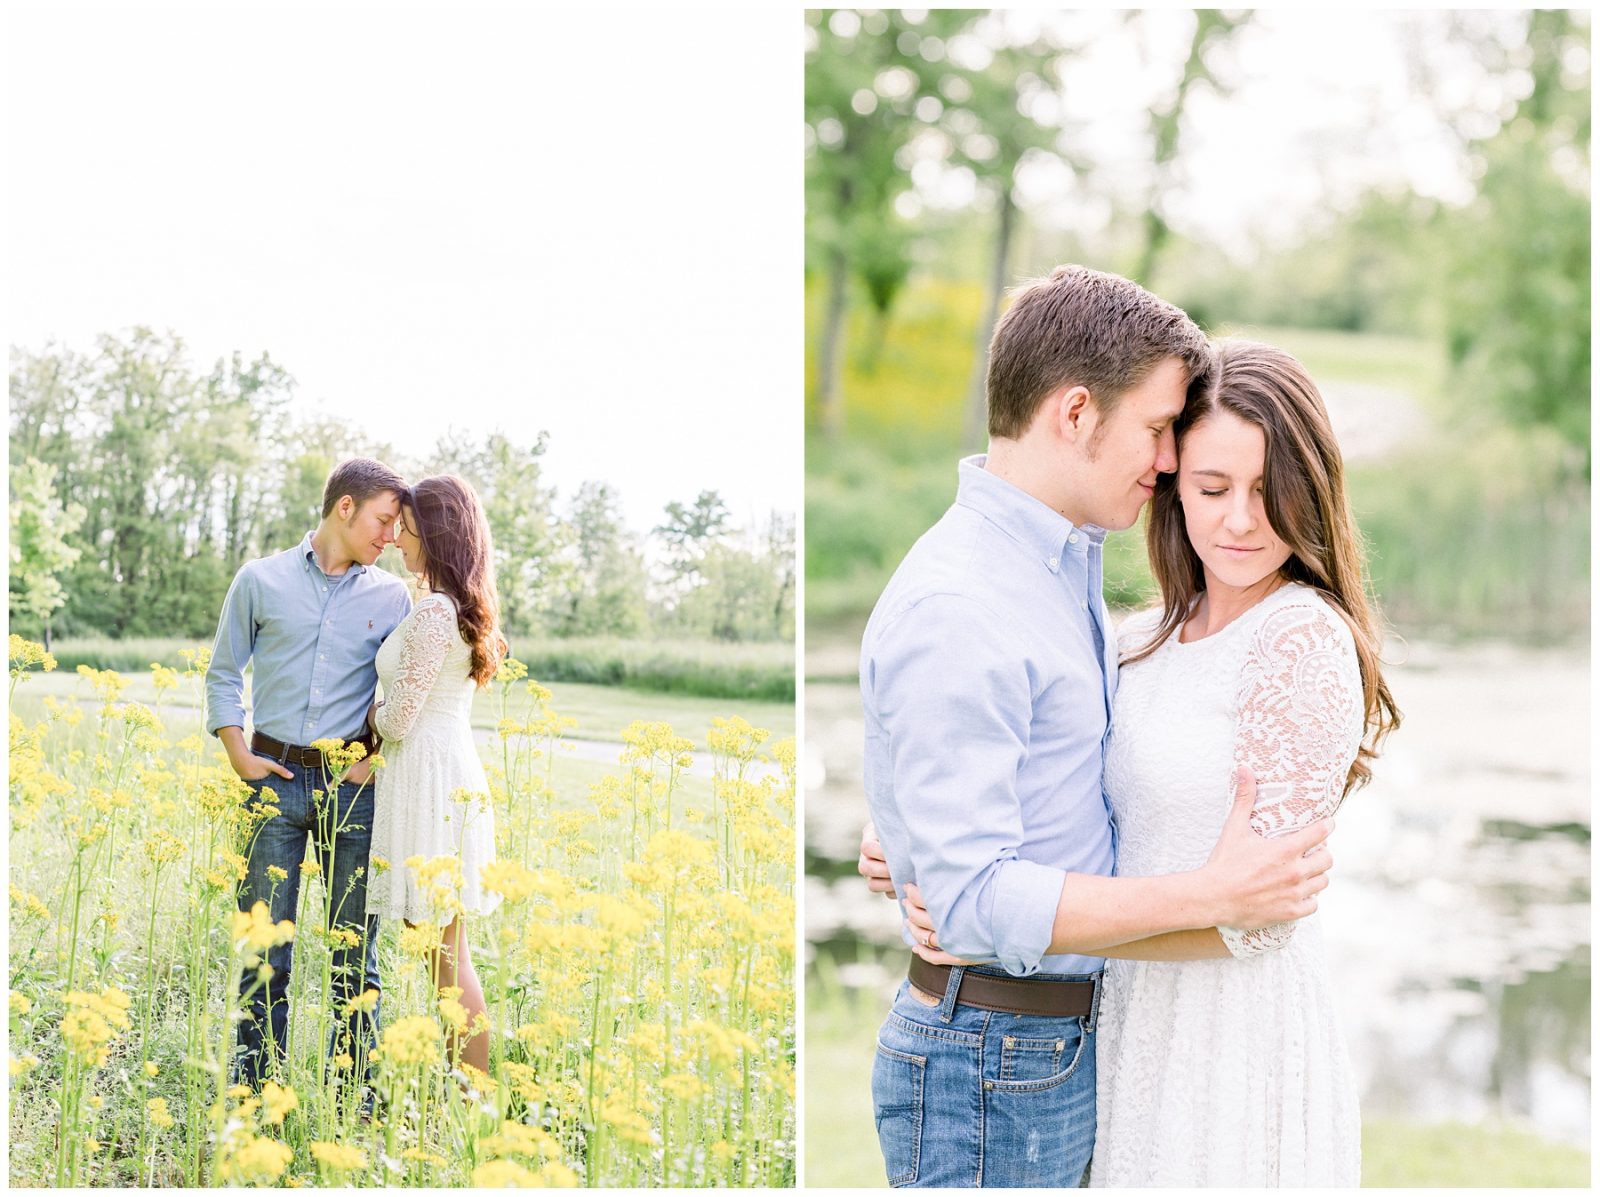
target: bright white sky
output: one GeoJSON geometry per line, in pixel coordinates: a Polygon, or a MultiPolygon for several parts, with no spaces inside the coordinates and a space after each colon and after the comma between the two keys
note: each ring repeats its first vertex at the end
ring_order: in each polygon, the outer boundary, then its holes
{"type": "Polygon", "coordinates": [[[202,371],[225,352],[269,353],[297,377],[302,407],[374,426],[402,452],[426,453],[447,426],[530,439],[547,429],[546,472],[567,497],[587,478],[613,483],[635,530],[648,530],[667,501],[717,488],[741,525],[799,506],[802,482],[802,160],[797,132],[801,66],[798,11],[695,17],[675,7],[615,14],[445,6],[76,7],[12,3],[6,40],[9,344],[39,349],[49,338],[85,350],[99,333],[146,324],[182,335],[202,371]]]}

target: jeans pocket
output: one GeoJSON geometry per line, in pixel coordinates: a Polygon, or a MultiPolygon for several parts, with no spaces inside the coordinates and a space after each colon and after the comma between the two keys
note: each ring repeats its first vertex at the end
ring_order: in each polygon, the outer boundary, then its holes
{"type": "Polygon", "coordinates": [[[1083,1028],[1082,1019],[1064,1020],[1059,1034],[1052,1036],[1023,1036],[1006,1034],[1002,1036],[998,1078],[984,1082],[988,1090],[1027,1092],[1052,1088],[1068,1081],[1077,1070],[1089,1039],[1083,1028]]]}
{"type": "Polygon", "coordinates": [[[1006,1035],[1002,1038],[999,1075],[1001,1081],[1034,1081],[1047,1080],[1060,1074],[1067,1046],[1067,1036],[1043,1037],[1029,1037],[1006,1035]]]}
{"type": "Polygon", "coordinates": [[[886,1167],[888,1182],[893,1188],[913,1184],[918,1177],[923,1118],[924,1088],[927,1057],[893,1050],[879,1040],[872,1075],[872,1089],[877,1130],[886,1167]]]}
{"type": "MultiPolygon", "coordinates": [[[[1083,1032],[1080,1019],[1061,1020],[1059,1034],[1050,1036],[1045,1028],[1031,1028],[1033,1036],[1003,1036],[997,1078],[986,1072],[984,1083],[984,1184],[999,1187],[1078,1186],[1093,1150],[1095,1127],[1095,1078],[1093,1037],[1083,1032]]],[[[997,1067],[993,1055],[987,1067],[997,1067]]]]}

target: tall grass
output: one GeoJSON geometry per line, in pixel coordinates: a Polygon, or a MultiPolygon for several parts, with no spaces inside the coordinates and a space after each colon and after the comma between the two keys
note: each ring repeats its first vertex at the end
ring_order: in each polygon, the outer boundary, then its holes
{"type": "MultiPolygon", "coordinates": [[[[380,944],[384,1030],[372,1076],[382,1100],[375,1117],[363,1118],[349,1056],[327,1057],[327,1028],[345,1012],[334,1007],[324,906],[332,900],[314,855],[303,863],[300,912],[280,925],[236,913],[233,894],[251,835],[268,814],[226,767],[209,738],[191,733],[204,659],[153,671],[153,702],[125,701],[126,677],[90,669],[76,695],[13,706],[10,734],[10,1183],[23,1186],[398,1185],[782,1186],[793,1183],[794,747],[737,718],[716,720],[703,745],[715,762],[712,779],[687,776],[684,755],[696,746],[661,722],[636,721],[621,730],[622,759],[612,768],[564,758],[561,745],[573,722],[550,709],[550,693],[507,662],[496,685],[500,733],[484,750],[499,861],[482,878],[505,902],[488,916],[464,916],[488,1008],[489,1072],[475,1073],[451,1051],[454,1035],[480,1031],[450,994],[435,994],[426,960],[439,928],[386,926],[380,944]],[[257,976],[263,951],[291,936],[295,945],[288,1061],[258,1093],[227,1083],[241,980],[257,976]]],[[[455,858],[373,860],[371,869],[412,868],[447,913],[461,882],[455,858]]],[[[52,658],[13,635],[11,693],[52,658]]]]}
{"type": "MultiPolygon", "coordinates": [[[[577,682],[626,687],[647,692],[674,693],[716,698],[793,702],[795,696],[793,643],[785,642],[727,643],[686,640],[630,640],[615,638],[518,638],[513,642],[513,653],[528,665],[533,676],[547,682],[577,682]]],[[[179,639],[82,637],[58,639],[51,649],[62,668],[70,671],[80,665],[141,674],[153,663],[179,668],[183,651],[205,647],[201,642],[179,639]]]]}

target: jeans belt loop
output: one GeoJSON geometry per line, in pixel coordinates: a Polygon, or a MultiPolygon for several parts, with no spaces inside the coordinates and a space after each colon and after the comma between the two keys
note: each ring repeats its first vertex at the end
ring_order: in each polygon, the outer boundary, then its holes
{"type": "Polygon", "coordinates": [[[953,1020],[953,1012],[958,1000],[959,992],[966,967],[957,965],[951,968],[944,994],[939,1009],[940,1021],[947,1024],[953,1020]]]}
{"type": "Polygon", "coordinates": [[[1085,1023],[1085,1033],[1092,1034],[1096,1029],[1102,994],[1104,973],[1094,975],[1094,989],[1090,1012],[1085,1023]]]}

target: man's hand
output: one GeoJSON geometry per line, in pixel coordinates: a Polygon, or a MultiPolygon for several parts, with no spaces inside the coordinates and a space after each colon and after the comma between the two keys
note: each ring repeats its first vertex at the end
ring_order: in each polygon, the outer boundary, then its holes
{"type": "Polygon", "coordinates": [[[1256,782],[1247,767],[1237,770],[1234,802],[1208,863],[1200,871],[1208,897],[1215,901],[1216,925],[1252,929],[1302,918],[1316,910],[1316,894],[1328,886],[1332,858],[1325,842],[1335,826],[1331,817],[1299,831],[1269,839],[1256,833],[1249,822],[1256,798],[1256,782]]]}
{"type": "Polygon", "coordinates": [[[230,754],[230,763],[239,779],[248,782],[258,781],[271,774],[276,774],[286,779],[293,779],[294,775],[282,764],[274,760],[247,752],[236,760],[230,754]]]}
{"type": "Polygon", "coordinates": [[[960,958],[943,951],[938,946],[937,932],[921,897],[919,888],[914,884],[907,884],[905,897],[907,914],[905,925],[911,932],[914,943],[913,952],[932,964],[954,966],[971,964],[976,962],[960,958]]]}
{"type": "Polygon", "coordinates": [[[873,823],[869,821],[864,825],[858,861],[858,872],[866,878],[869,891],[883,894],[891,900],[897,897],[891,877],[889,867],[877,837],[873,823]]]}
{"type": "Polygon", "coordinates": [[[371,777],[373,767],[371,758],[367,757],[357,762],[349,768],[342,780],[358,786],[366,785],[371,777]]]}

